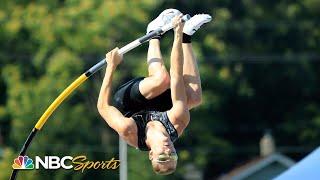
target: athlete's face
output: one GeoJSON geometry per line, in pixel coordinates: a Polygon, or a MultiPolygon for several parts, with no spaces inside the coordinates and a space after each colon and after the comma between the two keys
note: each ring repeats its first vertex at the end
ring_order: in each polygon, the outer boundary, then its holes
{"type": "Polygon", "coordinates": [[[154,160],[151,161],[154,172],[161,175],[167,175],[172,173],[176,170],[177,162],[177,161],[171,159],[171,160],[162,161],[154,160]]]}
{"type": "Polygon", "coordinates": [[[177,163],[178,155],[177,157],[176,151],[170,137],[164,134],[165,130],[163,126],[160,124],[157,125],[156,123],[152,124],[148,127],[150,128],[148,132],[150,133],[148,137],[146,138],[149,138],[149,144],[151,149],[149,153],[149,158],[151,161],[154,171],[159,174],[166,175],[164,174],[169,174],[175,171],[177,163]]]}
{"type": "Polygon", "coordinates": [[[177,155],[174,147],[172,142],[171,141],[169,142],[161,144],[163,145],[160,144],[156,147],[149,151],[149,158],[151,161],[153,168],[156,173],[166,175],[164,174],[169,174],[175,171],[177,163],[178,156],[177,155]]]}
{"type": "Polygon", "coordinates": [[[152,149],[151,149],[149,154],[149,158],[156,159],[161,155],[166,155],[170,156],[171,154],[175,154],[176,152],[176,151],[172,142],[169,138],[168,140],[164,141],[160,141],[155,143],[155,147],[154,145],[152,149]]]}

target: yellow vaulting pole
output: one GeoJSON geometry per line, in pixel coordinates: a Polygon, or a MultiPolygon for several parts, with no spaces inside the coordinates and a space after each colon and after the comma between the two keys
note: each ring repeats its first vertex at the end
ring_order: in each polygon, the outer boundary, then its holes
{"type": "Polygon", "coordinates": [[[89,78],[84,74],[83,74],[79,77],[62,92],[54,101],[46,110],[40,118],[34,127],[38,130],[40,130],[46,122],[47,120],[55,110],[74,90],[86,80],[89,78]]]}
{"type": "MultiPolygon", "coordinates": [[[[54,101],[46,110],[40,118],[30,133],[21,150],[19,154],[20,156],[24,156],[25,155],[27,150],[36,134],[43,126],[51,115],[55,110],[71,93],[80,85],[89,78],[92,74],[91,70],[83,74],[79,77],[64,90],[54,101]]],[[[15,180],[19,169],[13,169],[10,179],[11,180],[15,180]]],[[[99,63],[100,65],[99,67],[103,65],[103,62],[99,63]]]]}

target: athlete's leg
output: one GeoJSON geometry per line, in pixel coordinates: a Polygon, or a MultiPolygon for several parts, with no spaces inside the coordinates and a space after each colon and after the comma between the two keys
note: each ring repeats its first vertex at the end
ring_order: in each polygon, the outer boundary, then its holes
{"type": "Polygon", "coordinates": [[[182,45],[184,58],[183,71],[183,75],[185,87],[186,91],[188,108],[191,109],[201,104],[202,98],[202,94],[201,81],[197,63],[196,60],[192,47],[192,43],[183,43],[182,45]]]}
{"type": "Polygon", "coordinates": [[[187,21],[183,30],[184,34],[183,35],[183,43],[182,45],[184,58],[183,73],[185,85],[186,92],[187,96],[188,108],[191,109],[201,104],[202,98],[201,80],[196,59],[193,50],[191,42],[191,36],[199,29],[201,25],[210,21],[211,21],[211,16],[204,14],[200,14],[202,15],[196,15],[192,17],[189,21],[187,21]]]}
{"type": "MultiPolygon", "coordinates": [[[[147,99],[152,99],[158,96],[168,89],[170,85],[170,78],[168,73],[164,65],[160,49],[160,37],[156,37],[155,39],[150,40],[149,44],[148,55],[147,59],[149,76],[147,77],[139,83],[139,90],[142,95],[147,99]]],[[[156,19],[149,23],[147,29],[147,33],[149,33],[170,22],[171,22],[172,18],[179,14],[181,14],[179,10],[173,9],[167,9],[160,14],[156,19]]]]}
{"type": "Polygon", "coordinates": [[[142,95],[147,99],[151,99],[161,94],[166,90],[169,88],[170,82],[170,78],[168,73],[163,62],[163,61],[160,49],[160,43],[159,39],[151,39],[149,43],[148,56],[147,54],[148,70],[149,76],[145,78],[141,81],[139,85],[139,89],[142,95]]]}

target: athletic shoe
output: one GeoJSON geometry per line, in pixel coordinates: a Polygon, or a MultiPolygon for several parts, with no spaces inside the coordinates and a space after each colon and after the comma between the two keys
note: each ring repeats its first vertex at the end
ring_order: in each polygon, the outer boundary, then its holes
{"type": "Polygon", "coordinates": [[[181,12],[179,10],[175,9],[166,9],[155,19],[148,24],[147,30],[147,34],[159,28],[160,28],[166,24],[171,22],[172,19],[176,16],[181,14],[181,12]]]}
{"type": "Polygon", "coordinates": [[[190,35],[190,36],[194,34],[202,25],[211,21],[211,16],[207,14],[198,14],[194,16],[191,19],[186,22],[184,26],[183,33],[190,35]]]}

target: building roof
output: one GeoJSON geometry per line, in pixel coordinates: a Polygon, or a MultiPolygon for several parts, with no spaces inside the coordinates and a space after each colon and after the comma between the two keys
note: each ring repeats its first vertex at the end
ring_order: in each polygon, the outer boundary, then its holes
{"type": "Polygon", "coordinates": [[[249,176],[262,169],[266,167],[272,163],[277,162],[284,166],[288,168],[294,165],[295,163],[293,160],[283,155],[278,153],[275,153],[268,156],[262,157],[257,157],[240,166],[235,168],[226,174],[222,175],[219,179],[221,180],[230,179],[242,179],[249,176]]]}
{"type": "Polygon", "coordinates": [[[279,176],[274,179],[277,180],[285,180],[289,179],[291,180],[310,179],[319,179],[320,175],[319,166],[320,168],[320,160],[319,162],[320,156],[320,147],[319,147],[316,149],[311,153],[291,168],[283,173],[279,176]]]}

